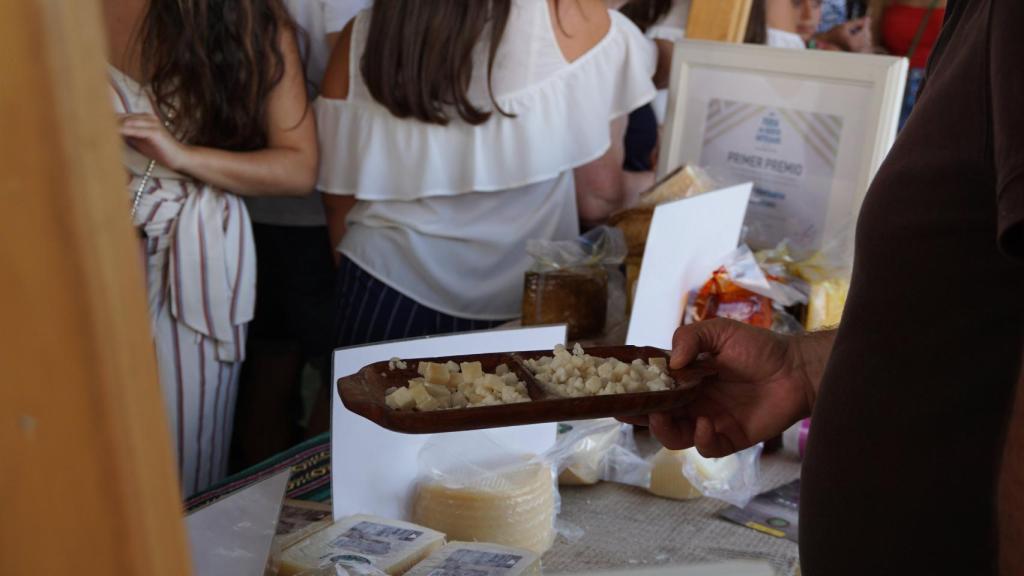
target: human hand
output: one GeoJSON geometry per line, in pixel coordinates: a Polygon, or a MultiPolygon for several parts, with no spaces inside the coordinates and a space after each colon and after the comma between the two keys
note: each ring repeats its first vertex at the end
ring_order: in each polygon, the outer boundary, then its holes
{"type": "Polygon", "coordinates": [[[683,449],[693,446],[705,457],[722,457],[779,435],[793,423],[809,415],[815,394],[814,371],[807,371],[808,364],[823,365],[823,359],[816,358],[809,361],[804,357],[808,351],[798,338],[780,335],[731,320],[714,319],[678,328],[674,336],[670,367],[679,368],[694,364],[711,369],[717,373],[700,384],[697,396],[690,405],[672,412],[651,414],[647,417],[623,419],[629,423],[647,425],[664,446],[671,449],[683,449]]]}
{"type": "Polygon", "coordinates": [[[864,53],[870,53],[874,50],[871,29],[871,22],[869,17],[863,17],[840,24],[823,33],[816,35],[815,39],[818,43],[826,46],[830,44],[835,46],[844,51],[864,53]]]}
{"type": "Polygon", "coordinates": [[[172,170],[181,171],[186,164],[189,147],[178,141],[168,130],[162,121],[153,114],[121,114],[118,118],[120,135],[134,148],[143,155],[172,170]]]}

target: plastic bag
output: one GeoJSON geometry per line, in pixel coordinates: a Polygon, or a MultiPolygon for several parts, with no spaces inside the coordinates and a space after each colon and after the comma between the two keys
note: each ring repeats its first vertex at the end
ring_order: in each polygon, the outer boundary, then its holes
{"type": "Polygon", "coordinates": [[[804,316],[803,329],[814,330],[837,325],[840,320],[850,286],[850,275],[852,264],[852,256],[846,248],[845,234],[840,234],[819,251],[802,260],[794,260],[787,242],[783,242],[774,249],[757,252],[757,258],[763,267],[784,268],[788,274],[803,281],[807,295],[807,308],[804,316]]]}
{"type": "Polygon", "coordinates": [[[803,331],[800,323],[785,311],[785,307],[807,303],[806,284],[801,280],[791,275],[784,265],[772,262],[762,263],[745,244],[725,257],[723,265],[713,272],[712,277],[688,299],[685,323],[691,323],[712,318],[728,318],[781,333],[793,334],[803,331]]]}
{"type": "Polygon", "coordinates": [[[640,456],[633,437],[633,428],[614,419],[609,418],[559,424],[559,433],[555,445],[545,455],[559,470],[559,483],[563,485],[586,485],[607,481],[642,487],[649,485],[651,470],[650,463],[640,456]]]}
{"type": "Polygon", "coordinates": [[[698,453],[695,448],[688,449],[683,464],[683,475],[702,495],[727,502],[741,508],[747,505],[760,491],[760,456],[764,447],[761,443],[723,458],[705,458],[698,453]]]}
{"type": "Polygon", "coordinates": [[[535,260],[525,275],[522,308],[522,322],[523,326],[564,323],[568,324],[568,339],[573,340],[599,335],[603,331],[607,315],[609,274],[608,267],[615,267],[622,263],[628,253],[622,231],[602,225],[574,240],[562,241],[530,240],[527,244],[527,251],[535,260]]]}
{"type": "Polygon", "coordinates": [[[674,171],[657,183],[650,189],[641,194],[635,207],[640,209],[653,208],[661,204],[673,201],[696,196],[717,189],[721,187],[719,181],[710,174],[707,169],[697,166],[687,165],[674,171]]]}
{"type": "Polygon", "coordinates": [[[485,433],[433,436],[421,449],[418,460],[419,477],[413,502],[412,521],[446,534],[449,540],[481,541],[530,550],[541,555],[552,545],[555,535],[555,524],[560,501],[557,489],[555,468],[544,457],[515,451],[497,442],[485,433]]]}

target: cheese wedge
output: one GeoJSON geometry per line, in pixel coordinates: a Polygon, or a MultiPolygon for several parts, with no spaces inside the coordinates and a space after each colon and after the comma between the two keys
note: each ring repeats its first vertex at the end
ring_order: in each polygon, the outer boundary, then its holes
{"type": "Polygon", "coordinates": [[[695,488],[684,475],[682,470],[686,456],[686,450],[670,450],[663,448],[653,457],[650,492],[661,497],[679,500],[688,500],[698,498],[703,494],[695,488]]]}
{"type": "Polygon", "coordinates": [[[308,570],[314,570],[341,559],[368,564],[392,576],[400,576],[443,545],[445,540],[445,534],[414,524],[364,515],[357,515],[340,520],[288,548],[281,555],[280,576],[292,576],[308,570]]]}
{"type": "Polygon", "coordinates": [[[408,572],[406,576],[464,575],[509,576],[532,576],[541,574],[541,561],[538,555],[526,550],[484,543],[452,542],[434,553],[428,558],[414,567],[408,572]]]}

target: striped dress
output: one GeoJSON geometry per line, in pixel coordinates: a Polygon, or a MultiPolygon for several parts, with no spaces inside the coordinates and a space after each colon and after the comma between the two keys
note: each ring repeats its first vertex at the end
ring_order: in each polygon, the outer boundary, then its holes
{"type": "MultiPolygon", "coordinates": [[[[145,255],[149,309],[163,394],[179,463],[181,486],[185,498],[206,488],[226,476],[239,373],[244,356],[247,323],[252,319],[255,299],[255,254],[250,221],[241,198],[156,164],[139,204],[133,223],[145,232],[145,255]]],[[[118,113],[153,113],[153,108],[147,90],[113,67],[110,72],[113,104],[118,113]]],[[[133,198],[150,161],[126,144],[123,162],[128,173],[127,194],[133,198]]]]}

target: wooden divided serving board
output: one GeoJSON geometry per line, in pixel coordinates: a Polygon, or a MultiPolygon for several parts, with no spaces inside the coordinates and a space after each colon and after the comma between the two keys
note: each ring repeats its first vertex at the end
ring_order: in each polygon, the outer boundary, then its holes
{"type": "MultiPolygon", "coordinates": [[[[510,353],[498,353],[434,358],[404,359],[408,368],[391,370],[387,361],[370,364],[355,374],[338,379],[338,392],[346,408],[392,431],[412,434],[435,433],[609,417],[632,416],[682,407],[691,401],[701,380],[712,373],[699,368],[668,371],[677,382],[673,390],[567,398],[550,396],[541,387],[523,361],[553,355],[550,350],[510,353]],[[385,392],[390,388],[407,386],[409,380],[420,376],[416,369],[420,361],[442,363],[453,361],[457,363],[480,361],[485,372],[493,372],[499,364],[506,364],[526,385],[532,401],[513,404],[420,412],[393,410],[385,404],[385,392]]],[[[650,347],[614,346],[587,348],[587,354],[600,358],[616,358],[628,364],[637,358],[646,361],[650,358],[668,356],[664,350],[650,347]]]]}

